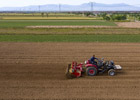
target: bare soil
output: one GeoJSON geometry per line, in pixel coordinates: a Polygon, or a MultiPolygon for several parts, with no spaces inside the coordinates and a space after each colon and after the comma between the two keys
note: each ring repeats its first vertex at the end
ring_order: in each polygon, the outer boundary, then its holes
{"type": "Polygon", "coordinates": [[[94,25],[90,26],[81,26],[83,25],[79,26],[81,25],[73,26],[56,26],[44,25],[45,26],[42,25],[38,26],[28,26],[25,28],[113,28],[117,26],[92,26],[94,25]]]}
{"type": "Polygon", "coordinates": [[[133,28],[140,28],[140,22],[117,22],[116,24],[120,27],[133,28]]]}
{"type": "Polygon", "coordinates": [[[0,45],[0,100],[139,100],[140,96],[140,43],[7,43],[1,42],[0,45]],[[119,72],[115,77],[111,77],[106,74],[101,74],[94,77],[85,76],[80,78],[67,80],[65,77],[65,70],[67,65],[73,61],[83,62],[91,57],[94,53],[98,58],[104,57],[105,60],[114,60],[116,64],[120,64],[123,68],[123,70],[119,72]]]}

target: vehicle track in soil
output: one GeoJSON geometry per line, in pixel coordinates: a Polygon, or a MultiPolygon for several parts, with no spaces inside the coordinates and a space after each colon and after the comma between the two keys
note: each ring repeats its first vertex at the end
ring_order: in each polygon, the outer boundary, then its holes
{"type": "Polygon", "coordinates": [[[0,43],[0,99],[9,100],[14,99],[19,100],[23,99],[24,100],[32,100],[36,99],[41,100],[55,100],[59,99],[63,100],[139,100],[140,96],[140,43],[8,43],[0,43]],[[99,75],[92,77],[84,76],[80,78],[70,80],[66,79],[64,74],[66,69],[67,65],[73,61],[83,62],[91,57],[94,53],[98,58],[104,57],[105,60],[114,60],[115,64],[120,64],[123,68],[123,70],[113,77],[111,77],[106,74],[99,75]]]}

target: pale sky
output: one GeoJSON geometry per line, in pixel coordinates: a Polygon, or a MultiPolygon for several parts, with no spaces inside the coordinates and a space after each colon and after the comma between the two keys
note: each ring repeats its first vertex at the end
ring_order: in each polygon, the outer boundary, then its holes
{"type": "Polygon", "coordinates": [[[140,6],[140,0],[0,0],[0,7],[19,7],[33,5],[38,5],[53,4],[69,4],[78,5],[84,3],[92,2],[101,3],[109,4],[118,3],[125,3],[131,5],[140,6]]]}

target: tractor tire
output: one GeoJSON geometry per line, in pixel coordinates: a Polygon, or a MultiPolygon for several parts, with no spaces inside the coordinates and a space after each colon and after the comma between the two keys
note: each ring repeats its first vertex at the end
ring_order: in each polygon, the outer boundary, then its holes
{"type": "Polygon", "coordinates": [[[89,76],[95,76],[97,73],[97,69],[94,67],[88,67],[86,70],[86,75],[89,76]]]}
{"type": "Polygon", "coordinates": [[[68,64],[68,67],[66,69],[66,73],[65,71],[66,78],[71,79],[73,78],[70,72],[69,72],[71,65],[72,64],[68,64]]]}
{"type": "Polygon", "coordinates": [[[114,69],[110,69],[108,72],[109,77],[110,76],[114,76],[116,73],[114,69]]]}

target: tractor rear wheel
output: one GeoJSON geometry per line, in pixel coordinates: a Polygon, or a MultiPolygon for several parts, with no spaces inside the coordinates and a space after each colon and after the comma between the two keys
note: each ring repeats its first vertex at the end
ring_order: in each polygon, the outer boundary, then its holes
{"type": "Polygon", "coordinates": [[[97,69],[94,67],[88,67],[86,70],[86,74],[89,76],[95,76],[97,73],[97,69]]]}
{"type": "Polygon", "coordinates": [[[110,76],[114,76],[116,74],[114,69],[110,69],[108,72],[109,77],[110,76]]]}

